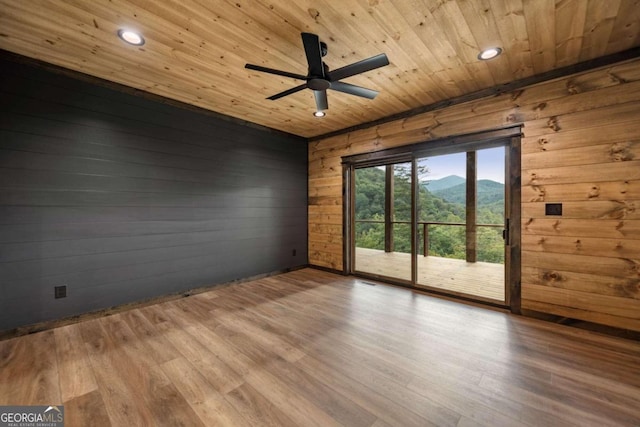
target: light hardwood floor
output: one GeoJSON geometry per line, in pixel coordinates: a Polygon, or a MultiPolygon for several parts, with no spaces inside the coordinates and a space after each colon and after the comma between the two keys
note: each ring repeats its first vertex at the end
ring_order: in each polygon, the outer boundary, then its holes
{"type": "MultiPolygon", "coordinates": [[[[505,301],[504,265],[484,262],[468,263],[463,260],[445,258],[433,256],[426,257],[418,255],[418,285],[422,285],[439,290],[480,297],[491,300],[501,302],[505,301]]],[[[411,281],[411,255],[407,253],[395,252],[387,253],[381,250],[362,248],[356,248],[356,270],[373,274],[411,281]]]]}
{"type": "Polygon", "coordinates": [[[0,404],[64,404],[68,426],[180,426],[251,425],[348,426],[591,426],[640,425],[640,343],[513,315],[497,310],[431,297],[402,288],[367,284],[358,280],[311,269],[306,269],[255,281],[222,287],[197,295],[0,342],[0,404]]]}

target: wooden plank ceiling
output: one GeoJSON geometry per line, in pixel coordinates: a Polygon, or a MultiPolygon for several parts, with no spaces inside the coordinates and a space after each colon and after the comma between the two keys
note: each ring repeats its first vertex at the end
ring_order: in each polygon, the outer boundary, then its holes
{"type": "Polygon", "coordinates": [[[429,104],[635,47],[640,45],[640,0],[339,0],[292,1],[220,0],[0,0],[0,48],[248,121],[306,137],[312,137],[378,119],[429,104]],[[319,119],[312,116],[315,106],[311,90],[305,90],[273,102],[264,98],[298,85],[301,81],[243,69],[246,62],[306,75],[306,62],[300,36],[302,31],[315,33],[329,45],[325,63],[332,69],[384,52],[392,64],[345,81],[381,91],[374,101],[330,90],[328,116],[319,119]],[[115,36],[119,28],[140,29],[147,41],[143,47],[128,46],[115,36]],[[480,62],[476,56],[482,48],[500,46],[505,53],[492,61],[480,62]]]}

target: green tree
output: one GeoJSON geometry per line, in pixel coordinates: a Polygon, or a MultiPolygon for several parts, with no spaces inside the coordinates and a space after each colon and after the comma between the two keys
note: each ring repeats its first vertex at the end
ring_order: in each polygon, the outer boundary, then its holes
{"type": "MultiPolygon", "coordinates": [[[[360,247],[384,250],[384,244],[385,175],[385,168],[371,167],[356,170],[355,216],[357,220],[367,220],[380,221],[376,223],[356,223],[356,245],[360,247]]],[[[436,195],[428,191],[427,187],[421,184],[417,186],[418,221],[431,222],[466,223],[466,212],[464,203],[449,202],[445,199],[446,193],[441,191],[436,195]]],[[[429,255],[465,260],[466,252],[465,227],[449,225],[428,225],[429,255]]],[[[411,180],[410,165],[394,165],[394,185],[393,200],[394,212],[393,221],[411,221],[411,180]]],[[[504,220],[504,200],[498,197],[501,184],[492,182],[482,184],[488,189],[485,197],[478,197],[477,220],[479,224],[502,224],[504,220]]],[[[502,228],[478,227],[478,261],[504,263],[504,243],[502,239],[502,228]]],[[[411,253],[411,224],[395,223],[394,228],[394,251],[411,253]]],[[[418,229],[419,253],[423,251],[423,226],[418,229]]],[[[418,174],[423,176],[426,170],[421,170],[418,174]]]]}

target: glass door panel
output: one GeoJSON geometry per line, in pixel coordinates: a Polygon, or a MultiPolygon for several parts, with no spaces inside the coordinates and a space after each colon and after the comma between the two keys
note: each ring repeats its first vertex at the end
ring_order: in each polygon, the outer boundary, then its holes
{"type": "Polygon", "coordinates": [[[417,163],[420,181],[418,195],[418,214],[419,252],[424,257],[431,256],[439,258],[460,259],[465,259],[465,234],[464,230],[466,210],[466,159],[465,152],[419,159],[417,163]]]}
{"type": "Polygon", "coordinates": [[[505,242],[503,236],[503,231],[505,227],[505,147],[477,150],[477,182],[476,186],[477,192],[476,200],[477,204],[477,262],[485,272],[485,280],[479,284],[480,288],[478,293],[491,299],[505,301],[505,242]]]}
{"type": "Polygon", "coordinates": [[[355,202],[354,223],[355,245],[355,271],[359,272],[411,282],[411,163],[396,164],[355,169],[355,202]]]}
{"type": "Polygon", "coordinates": [[[504,302],[505,298],[504,263],[505,248],[503,239],[505,195],[504,176],[505,167],[503,147],[437,156],[418,159],[417,163],[419,180],[417,199],[418,221],[418,238],[417,285],[439,290],[504,302]]]}

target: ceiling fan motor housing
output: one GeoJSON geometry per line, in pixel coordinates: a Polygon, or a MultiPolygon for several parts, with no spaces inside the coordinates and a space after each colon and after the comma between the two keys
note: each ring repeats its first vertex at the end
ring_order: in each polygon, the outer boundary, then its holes
{"type": "Polygon", "coordinates": [[[312,78],[307,82],[307,86],[309,89],[316,90],[325,90],[329,88],[330,88],[331,84],[329,81],[323,78],[312,78]]]}

